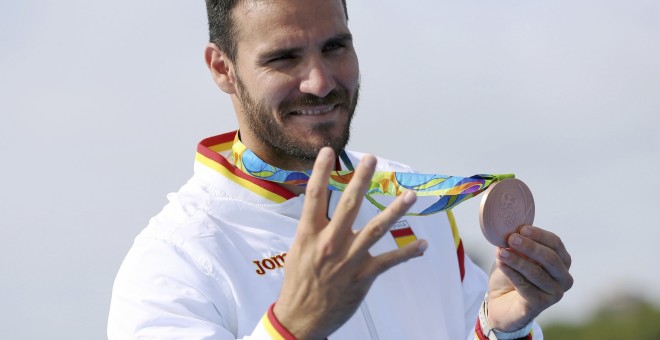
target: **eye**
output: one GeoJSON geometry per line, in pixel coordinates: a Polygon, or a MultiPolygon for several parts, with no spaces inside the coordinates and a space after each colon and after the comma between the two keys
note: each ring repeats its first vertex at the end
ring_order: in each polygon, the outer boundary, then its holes
{"type": "Polygon", "coordinates": [[[340,42],[331,42],[325,46],[323,50],[326,51],[331,51],[343,48],[346,45],[340,42]]]}
{"type": "Polygon", "coordinates": [[[268,60],[269,63],[281,61],[291,60],[295,58],[295,56],[291,54],[282,54],[284,55],[277,56],[272,58],[268,60]]]}

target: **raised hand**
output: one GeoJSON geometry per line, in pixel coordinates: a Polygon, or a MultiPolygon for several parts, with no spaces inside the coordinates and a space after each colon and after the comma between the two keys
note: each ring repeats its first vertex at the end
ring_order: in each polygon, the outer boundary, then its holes
{"type": "Polygon", "coordinates": [[[377,276],[392,267],[419,255],[425,251],[428,242],[417,240],[402,248],[372,257],[368,251],[411,206],[417,198],[413,192],[406,192],[395,200],[393,204],[373,219],[359,231],[353,231],[353,225],[376,165],[376,159],[372,156],[365,156],[360,163],[351,181],[347,187],[331,220],[326,218],[329,198],[327,187],[329,175],[335,164],[335,155],[331,148],[323,148],[319,153],[315,162],[312,175],[306,189],[306,196],[302,214],[295,238],[287,256],[283,286],[274,308],[275,317],[298,339],[323,339],[333,332],[349,319],[359,306],[377,276]]]}
{"type": "Polygon", "coordinates": [[[509,248],[498,248],[497,259],[489,280],[489,289],[488,318],[495,329],[506,332],[512,332],[523,327],[544,310],[561,299],[564,293],[572,287],[573,279],[569,272],[571,258],[560,238],[553,233],[534,226],[523,226],[518,233],[514,233],[508,237],[509,248]]]}

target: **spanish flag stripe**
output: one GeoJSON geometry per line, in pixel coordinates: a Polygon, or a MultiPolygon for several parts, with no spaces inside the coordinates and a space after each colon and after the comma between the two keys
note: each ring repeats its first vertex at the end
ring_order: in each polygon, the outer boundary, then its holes
{"type": "Polygon", "coordinates": [[[209,147],[210,150],[215,152],[219,152],[230,149],[231,148],[232,142],[231,140],[230,142],[226,142],[221,144],[213,145],[209,147]]]}
{"type": "Polygon", "coordinates": [[[281,203],[296,196],[293,193],[283,187],[272,182],[260,179],[247,175],[239,169],[232,165],[222,156],[218,152],[230,149],[235,137],[236,131],[208,138],[199,143],[197,150],[198,153],[196,159],[216,171],[238,184],[262,196],[275,202],[281,203]]]}
{"type": "Polygon", "coordinates": [[[199,153],[197,153],[196,160],[241,186],[265,198],[277,203],[284,203],[288,198],[263,188],[242,176],[236,174],[229,169],[199,153]]]}
{"type": "Polygon", "coordinates": [[[271,323],[267,315],[264,315],[261,321],[269,336],[274,340],[284,340],[286,339],[279,334],[271,323]]]}
{"type": "Polygon", "coordinates": [[[396,238],[399,237],[414,235],[414,234],[411,228],[409,227],[405,228],[392,230],[391,231],[392,236],[396,238]]]}
{"type": "Polygon", "coordinates": [[[395,238],[395,241],[398,247],[401,248],[414,241],[418,238],[413,234],[413,235],[398,237],[395,238]]]}
{"type": "Polygon", "coordinates": [[[457,225],[452,211],[447,209],[447,214],[450,224],[455,245],[457,249],[457,256],[461,281],[464,279],[465,273],[465,256],[463,244],[459,234],[457,225]]]}
{"type": "Polygon", "coordinates": [[[200,145],[202,145],[206,147],[211,147],[211,146],[224,144],[230,142],[234,143],[233,142],[235,136],[237,132],[238,131],[233,131],[219,135],[213,136],[203,139],[200,143],[200,145]]]}
{"type": "Polygon", "coordinates": [[[463,280],[465,276],[465,258],[464,249],[462,241],[460,241],[457,250],[457,254],[459,269],[461,281],[463,281],[463,280]]]}
{"type": "Polygon", "coordinates": [[[454,240],[455,245],[458,249],[459,244],[461,241],[455,218],[452,211],[451,210],[447,210],[446,212],[448,217],[452,232],[452,233],[454,240]]]}

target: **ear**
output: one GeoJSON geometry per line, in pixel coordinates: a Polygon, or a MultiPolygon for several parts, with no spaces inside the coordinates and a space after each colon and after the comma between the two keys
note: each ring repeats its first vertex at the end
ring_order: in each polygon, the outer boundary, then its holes
{"type": "Polygon", "coordinates": [[[205,50],[205,60],[213,79],[221,90],[229,94],[235,94],[237,90],[235,86],[236,82],[234,66],[229,59],[226,53],[213,43],[209,43],[205,50]]]}

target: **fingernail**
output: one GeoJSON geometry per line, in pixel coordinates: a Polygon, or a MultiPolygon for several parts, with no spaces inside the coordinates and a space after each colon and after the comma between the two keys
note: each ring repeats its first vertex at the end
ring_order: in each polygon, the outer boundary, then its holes
{"type": "Polygon", "coordinates": [[[321,157],[327,158],[332,157],[332,148],[328,147],[322,147],[317,156],[318,157],[316,158],[321,157]]]}
{"type": "Polygon", "coordinates": [[[522,243],[522,239],[519,235],[515,234],[513,234],[510,238],[510,243],[513,245],[521,245],[522,243]]]}
{"type": "Polygon", "coordinates": [[[501,248],[500,251],[500,256],[504,258],[508,258],[510,254],[509,251],[503,248],[501,248]]]}
{"type": "Polygon", "coordinates": [[[365,155],[360,161],[360,162],[363,166],[372,167],[374,166],[376,162],[376,158],[373,156],[369,155],[365,155]]]}
{"type": "Polygon", "coordinates": [[[426,241],[422,240],[419,245],[418,248],[419,253],[421,253],[425,252],[428,247],[428,243],[426,241]]]}
{"type": "Polygon", "coordinates": [[[526,225],[521,228],[520,233],[525,236],[531,236],[532,232],[532,228],[526,225]]]}
{"type": "Polygon", "coordinates": [[[408,204],[413,203],[416,199],[416,195],[414,192],[409,190],[409,191],[404,192],[403,197],[403,201],[408,204]]]}

